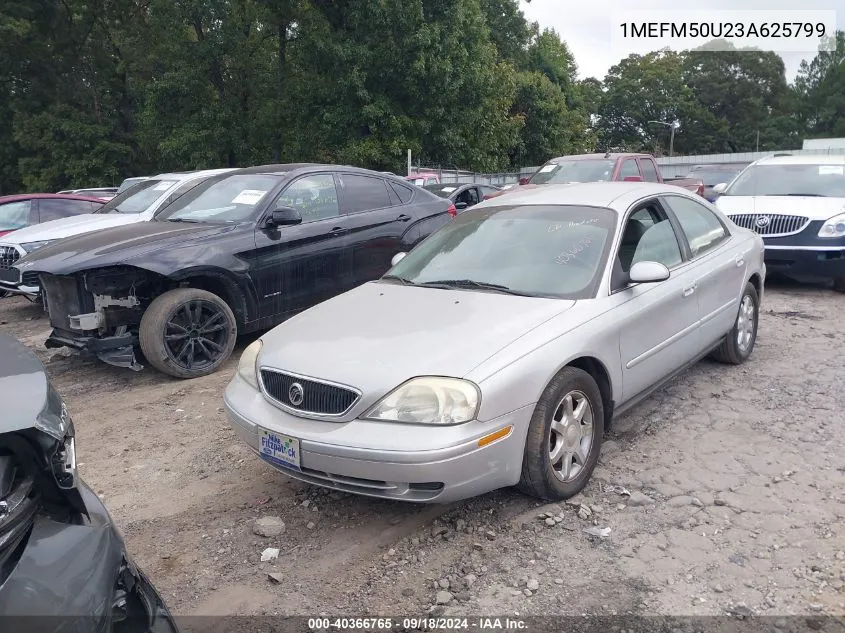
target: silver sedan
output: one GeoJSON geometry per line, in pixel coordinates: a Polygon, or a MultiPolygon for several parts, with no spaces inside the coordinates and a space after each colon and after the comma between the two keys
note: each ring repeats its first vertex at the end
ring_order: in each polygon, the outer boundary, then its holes
{"type": "Polygon", "coordinates": [[[595,183],[548,186],[489,200],[464,213],[406,255],[399,253],[387,275],[307,310],[275,328],[244,350],[236,375],[226,389],[225,402],[234,429],[262,459],[293,478],[339,490],[378,497],[421,502],[447,502],[514,485],[530,495],[559,501],[582,490],[597,463],[603,435],[615,418],[678,373],[705,356],[730,364],[744,363],[754,348],[765,275],[762,238],[737,226],[703,199],[674,186],[643,183],[595,183]]]}

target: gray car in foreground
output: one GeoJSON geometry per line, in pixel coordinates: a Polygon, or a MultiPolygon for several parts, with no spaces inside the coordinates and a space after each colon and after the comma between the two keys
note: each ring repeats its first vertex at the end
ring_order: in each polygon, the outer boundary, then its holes
{"type": "Polygon", "coordinates": [[[602,437],[613,419],[679,372],[707,355],[731,365],[744,362],[753,351],[765,278],[762,238],[737,226],[700,197],[674,186],[643,183],[593,183],[548,186],[496,198],[468,210],[397,261],[387,275],[311,308],[273,329],[243,352],[238,371],[225,391],[225,403],[234,428],[261,458],[296,479],[353,493],[419,502],[448,502],[510,485],[544,499],[565,499],[583,489],[598,459],[602,437]]]}
{"type": "Polygon", "coordinates": [[[175,633],[176,626],[156,590],[127,556],[123,540],[102,502],[78,477],[76,469],[74,427],[61,398],[51,386],[41,362],[22,345],[9,336],[0,334],[0,398],[5,409],[0,420],[0,618],[3,631],[48,633],[54,631],[140,633],[144,632],[175,633]]]}

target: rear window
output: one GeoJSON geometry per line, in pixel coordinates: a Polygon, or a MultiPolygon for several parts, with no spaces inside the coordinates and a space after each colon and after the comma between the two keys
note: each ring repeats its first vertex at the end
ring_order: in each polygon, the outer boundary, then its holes
{"type": "Polygon", "coordinates": [[[159,180],[151,179],[143,181],[135,187],[130,188],[113,198],[109,202],[99,209],[97,213],[109,213],[138,214],[145,211],[180,181],[173,180],[159,180]]]}

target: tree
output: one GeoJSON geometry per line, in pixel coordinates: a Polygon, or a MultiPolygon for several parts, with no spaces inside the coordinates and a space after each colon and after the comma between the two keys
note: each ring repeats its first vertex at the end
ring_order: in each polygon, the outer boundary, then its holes
{"type": "Polygon", "coordinates": [[[796,100],[800,107],[801,120],[809,135],[814,137],[845,136],[845,32],[837,31],[833,39],[834,50],[821,52],[810,62],[802,62],[795,84],[796,100]]]}
{"type": "MultiPolygon", "coordinates": [[[[757,134],[760,133],[760,149],[777,149],[792,145],[798,135],[797,119],[789,109],[790,93],[786,80],[783,60],[775,53],[749,49],[736,49],[731,45],[721,42],[718,54],[706,49],[715,45],[687,52],[684,56],[683,72],[684,82],[690,88],[695,99],[709,114],[710,121],[717,123],[712,140],[707,146],[706,151],[754,151],[757,146],[757,134]]],[[[706,144],[706,139],[702,138],[697,142],[706,144]]]]}

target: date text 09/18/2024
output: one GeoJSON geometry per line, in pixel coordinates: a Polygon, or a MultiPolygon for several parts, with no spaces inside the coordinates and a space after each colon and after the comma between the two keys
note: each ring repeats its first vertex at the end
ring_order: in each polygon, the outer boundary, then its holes
{"type": "Polygon", "coordinates": [[[493,630],[524,630],[528,627],[526,622],[517,618],[503,617],[482,617],[476,618],[454,617],[407,617],[399,619],[389,618],[335,618],[308,618],[308,629],[315,632],[322,631],[358,631],[362,630],[375,631],[380,630],[389,631],[393,630],[410,631],[493,630]]]}

